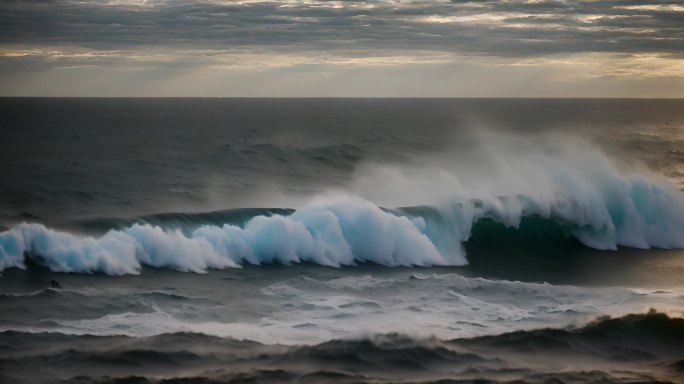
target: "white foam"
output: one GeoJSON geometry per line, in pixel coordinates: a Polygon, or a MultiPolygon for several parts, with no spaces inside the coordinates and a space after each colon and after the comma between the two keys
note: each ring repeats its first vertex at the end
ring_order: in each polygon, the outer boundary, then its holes
{"type": "Polygon", "coordinates": [[[468,262],[462,245],[469,239],[473,223],[487,217],[510,227],[518,227],[523,217],[538,216],[566,225],[583,244],[598,249],[613,250],[620,246],[643,248],[684,248],[684,195],[674,186],[651,175],[627,175],[622,173],[601,153],[568,145],[543,151],[536,146],[524,146],[514,154],[504,146],[487,151],[491,156],[477,165],[443,162],[439,165],[425,164],[418,168],[376,167],[357,180],[356,192],[365,197],[369,189],[381,191],[381,196],[373,202],[355,195],[339,194],[318,198],[299,208],[290,216],[257,216],[241,227],[230,225],[200,227],[190,234],[148,225],[136,225],[120,230],[113,230],[98,238],[78,236],[49,229],[39,224],[21,224],[0,235],[0,271],[13,267],[23,267],[26,256],[54,271],[91,273],[98,272],[114,275],[139,273],[143,265],[202,273],[211,268],[236,268],[245,264],[310,262],[333,267],[369,262],[390,266],[417,266],[462,265],[468,262]],[[384,196],[405,198],[408,205],[431,204],[441,217],[435,222],[429,222],[429,218],[388,212],[377,206],[384,196]]]}
{"type": "MultiPolygon", "coordinates": [[[[347,276],[334,279],[299,277],[273,283],[254,293],[251,299],[272,309],[249,321],[223,318],[214,314],[208,318],[185,319],[177,314],[198,309],[183,307],[182,311],[157,308],[154,312],[140,313],[129,312],[108,314],[97,318],[79,319],[46,319],[41,323],[28,326],[16,325],[0,327],[0,331],[11,330],[73,334],[147,336],[177,332],[193,332],[238,339],[247,339],[269,344],[317,344],[328,340],[397,332],[419,337],[435,336],[444,339],[498,334],[509,331],[564,326],[571,323],[582,323],[603,315],[619,316],[629,313],[643,313],[652,308],[681,315],[681,309],[672,300],[683,297],[683,289],[670,289],[667,294],[616,287],[581,287],[471,278],[455,274],[399,272],[391,277],[365,276],[347,276]]],[[[217,306],[226,310],[235,303],[227,301],[217,306]]],[[[213,302],[208,305],[212,308],[218,304],[213,302]]]]}
{"type": "Polygon", "coordinates": [[[234,268],[246,263],[256,264],[278,262],[286,264],[306,261],[334,267],[353,264],[360,261],[370,261],[388,266],[433,265],[456,265],[466,263],[463,255],[451,255],[448,259],[440,254],[427,236],[408,218],[385,212],[369,202],[348,200],[329,204],[308,206],[289,216],[255,217],[242,228],[230,225],[201,227],[188,236],[176,230],[164,230],[159,227],[137,224],[120,231],[113,230],[98,238],[76,236],[68,233],[51,230],[40,224],[22,224],[0,235],[0,268],[23,267],[23,254],[54,271],[87,273],[98,272],[114,275],[139,273],[142,265],[171,268],[181,271],[204,272],[209,268],[234,268]]]}

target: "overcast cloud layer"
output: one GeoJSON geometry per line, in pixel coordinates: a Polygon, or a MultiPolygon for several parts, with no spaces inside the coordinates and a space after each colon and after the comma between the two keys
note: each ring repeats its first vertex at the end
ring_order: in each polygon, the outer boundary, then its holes
{"type": "Polygon", "coordinates": [[[177,96],[581,96],[684,97],[684,4],[680,1],[443,1],[348,0],[344,1],[275,0],[271,1],[143,1],[123,0],[101,1],[0,1],[0,95],[177,96]]]}

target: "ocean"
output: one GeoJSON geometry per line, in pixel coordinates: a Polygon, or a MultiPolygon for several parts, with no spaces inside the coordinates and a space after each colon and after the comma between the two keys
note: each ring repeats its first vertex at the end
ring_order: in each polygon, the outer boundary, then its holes
{"type": "Polygon", "coordinates": [[[516,99],[0,98],[0,381],[10,383],[584,383],[684,382],[684,99],[516,99]]]}

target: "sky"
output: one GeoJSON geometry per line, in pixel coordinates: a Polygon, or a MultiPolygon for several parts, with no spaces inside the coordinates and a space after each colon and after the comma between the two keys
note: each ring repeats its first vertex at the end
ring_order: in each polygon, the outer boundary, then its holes
{"type": "Polygon", "coordinates": [[[521,1],[305,0],[121,0],[97,1],[53,0],[0,0],[0,96],[63,96],[338,97],[684,97],[684,1],[590,0],[521,1]]]}

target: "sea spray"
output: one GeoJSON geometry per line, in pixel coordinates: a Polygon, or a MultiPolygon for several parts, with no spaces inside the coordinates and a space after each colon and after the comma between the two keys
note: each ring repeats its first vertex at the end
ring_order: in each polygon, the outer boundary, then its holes
{"type": "Polygon", "coordinates": [[[473,225],[485,218],[516,229],[524,218],[539,217],[560,225],[587,247],[609,250],[622,246],[641,248],[684,248],[684,199],[679,191],[669,185],[638,177],[624,177],[614,174],[592,185],[581,179],[574,195],[558,191],[549,195],[524,195],[461,199],[437,206],[384,209],[362,199],[350,197],[318,200],[300,208],[289,215],[255,216],[243,225],[197,225],[190,232],[147,224],[137,224],[96,237],[84,237],[47,228],[40,224],[21,224],[0,235],[0,265],[3,269],[24,266],[24,255],[33,261],[54,271],[87,273],[98,272],[114,275],[139,273],[143,265],[194,272],[204,272],[208,269],[235,268],[245,264],[279,263],[284,264],[307,262],[334,267],[370,262],[388,266],[418,266],[463,265],[468,262],[462,245],[469,239],[473,225]]]}

